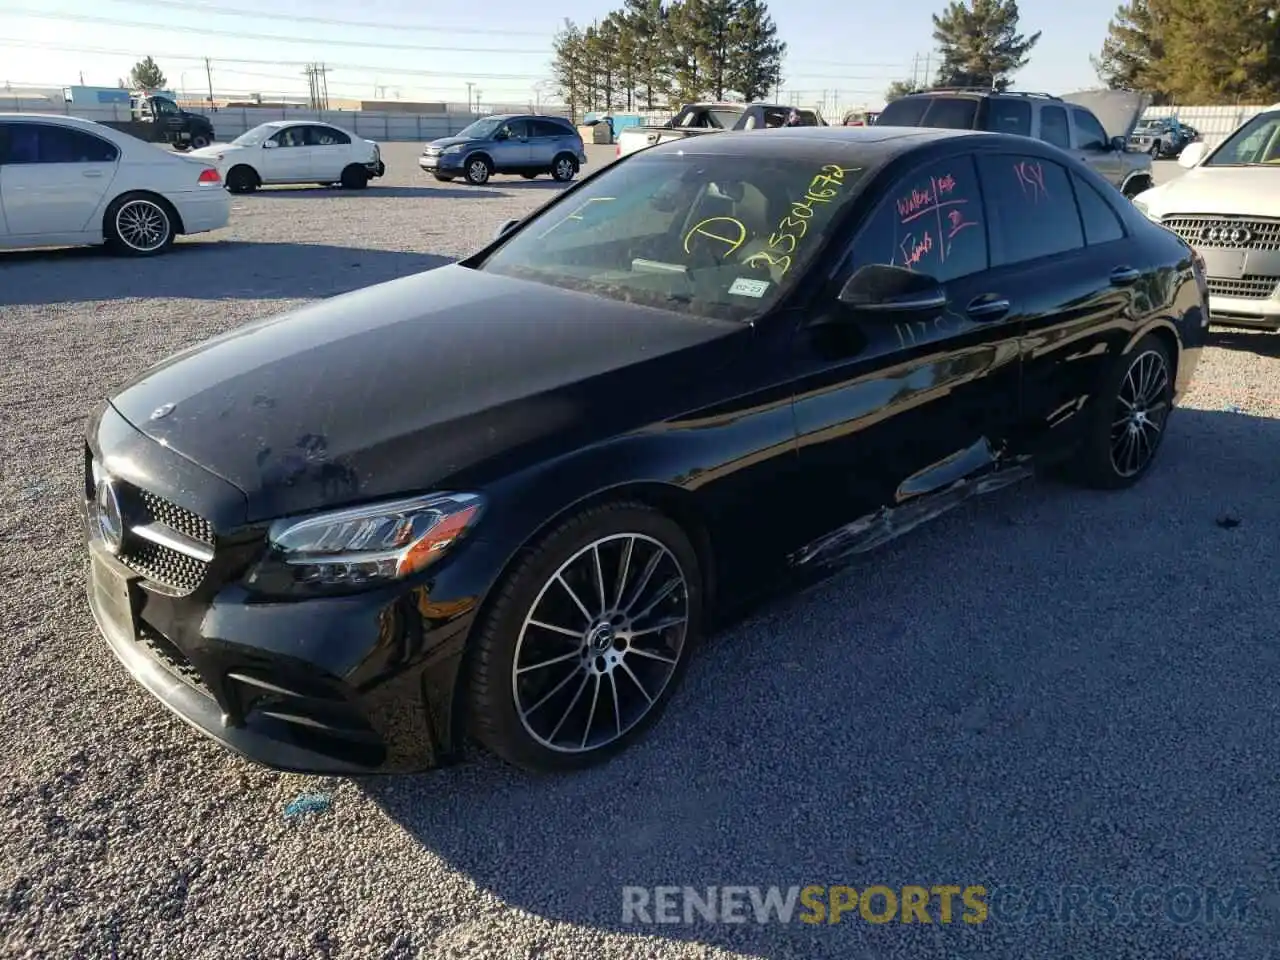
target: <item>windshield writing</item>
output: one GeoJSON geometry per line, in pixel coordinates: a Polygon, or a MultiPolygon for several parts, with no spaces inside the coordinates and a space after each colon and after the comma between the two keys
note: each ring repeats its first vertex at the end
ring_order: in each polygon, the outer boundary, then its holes
{"type": "Polygon", "coordinates": [[[820,248],[840,212],[854,195],[863,170],[855,166],[759,157],[668,155],[639,157],[614,167],[576,191],[573,204],[556,205],[531,221],[494,252],[481,269],[621,300],[727,319],[746,319],[766,308],[786,292],[820,248]]]}

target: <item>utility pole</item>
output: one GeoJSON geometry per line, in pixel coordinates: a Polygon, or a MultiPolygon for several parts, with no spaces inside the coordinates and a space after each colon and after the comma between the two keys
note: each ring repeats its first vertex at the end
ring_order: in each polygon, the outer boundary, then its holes
{"type": "Polygon", "coordinates": [[[478,115],[481,111],[480,103],[481,99],[482,91],[477,87],[475,93],[475,111],[478,115]]]}
{"type": "Polygon", "coordinates": [[[472,112],[473,99],[472,98],[473,82],[466,82],[467,90],[467,111],[468,113],[472,112]]]}
{"type": "Polygon", "coordinates": [[[930,84],[931,70],[931,50],[926,56],[924,70],[923,83],[922,85],[927,88],[930,84]]]}
{"type": "Polygon", "coordinates": [[[206,57],[204,60],[206,71],[206,75],[208,86],[208,91],[209,105],[211,110],[216,109],[214,105],[214,98],[210,60],[206,57]]]}
{"type": "Polygon", "coordinates": [[[919,86],[919,63],[920,57],[918,51],[913,58],[913,66],[911,82],[913,88],[919,86]]]}

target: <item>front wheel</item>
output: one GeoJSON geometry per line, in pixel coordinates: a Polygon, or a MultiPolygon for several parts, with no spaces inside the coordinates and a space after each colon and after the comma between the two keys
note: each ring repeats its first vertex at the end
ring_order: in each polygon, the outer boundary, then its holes
{"type": "Polygon", "coordinates": [[[490,162],[484,157],[474,157],[467,161],[465,177],[470,184],[478,186],[487,183],[493,173],[493,168],[490,162]]]}
{"type": "Polygon", "coordinates": [[[473,736],[499,757],[528,771],[545,772],[585,768],[604,761],[638,738],[658,719],[684,671],[703,616],[700,566],[696,551],[678,523],[640,503],[613,503],[589,509],[561,524],[534,547],[496,589],[497,598],[472,639],[468,697],[469,725],[473,736]]]}
{"type": "Polygon", "coordinates": [[[1159,159],[1161,155],[1161,145],[1159,141],[1153,143],[1149,151],[1150,156],[1154,159],[1159,159]]]}
{"type": "Polygon", "coordinates": [[[1073,477],[1085,485],[1101,489],[1122,489],[1137,483],[1150,469],[1161,446],[1173,402],[1175,369],[1168,349],[1158,336],[1148,334],[1114,366],[1097,392],[1097,404],[1087,421],[1086,436],[1078,458],[1072,465],[1073,477]]]}
{"type": "Polygon", "coordinates": [[[239,165],[232,168],[228,173],[226,179],[226,189],[233,194],[247,194],[257,189],[260,184],[260,179],[253,169],[245,165],[239,165]]]}

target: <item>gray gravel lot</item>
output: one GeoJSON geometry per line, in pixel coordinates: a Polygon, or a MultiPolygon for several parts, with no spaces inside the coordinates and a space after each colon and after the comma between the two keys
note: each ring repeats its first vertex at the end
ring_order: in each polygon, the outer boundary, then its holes
{"type": "Polygon", "coordinates": [[[365,193],[283,188],[236,201],[232,227],[181,243],[171,256],[138,265],[90,252],[0,254],[0,351],[6,362],[0,405],[0,601],[6,654],[0,661],[0,956],[44,958],[413,958],[797,957],[1238,958],[1273,956],[1280,927],[1280,837],[1277,833],[1280,537],[1280,337],[1217,334],[1170,434],[1160,466],[1137,491],[1106,496],[1035,482],[969,505],[711,640],[655,734],[606,768],[563,778],[526,778],[485,757],[422,777],[360,782],[274,774],[231,757],[183,727],[131,682],[97,637],[83,599],[83,560],[76,514],[83,415],[112,386],[176,349],[294,304],[430,267],[479,247],[502,220],[530,211],[556,187],[501,177],[482,190],[434,183],[415,169],[416,144],[388,145],[389,177],[365,193]],[[1177,923],[1162,913],[1111,923],[1010,922],[876,926],[847,916],[840,925],[622,925],[621,886],[812,883],[1107,888],[1123,898],[1138,887],[1249,887],[1258,904],[1244,924],[1177,923]],[[330,810],[291,822],[282,811],[301,791],[330,793],[330,810]]]}

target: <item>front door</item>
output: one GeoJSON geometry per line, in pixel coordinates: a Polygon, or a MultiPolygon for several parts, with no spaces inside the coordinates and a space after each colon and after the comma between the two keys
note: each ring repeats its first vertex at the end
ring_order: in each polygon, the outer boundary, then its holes
{"type": "Polygon", "coordinates": [[[796,335],[794,355],[797,379],[794,406],[803,472],[809,493],[804,515],[807,532],[816,538],[876,513],[881,507],[899,508],[921,503],[963,479],[990,469],[1019,412],[1019,321],[1004,305],[989,279],[987,229],[974,161],[966,154],[927,164],[900,181],[859,231],[831,289],[796,335]],[[948,300],[944,307],[912,313],[854,310],[835,301],[835,292],[859,267],[884,263],[928,275],[941,284],[948,300]]]}
{"type": "Polygon", "coordinates": [[[1142,293],[1149,264],[1132,259],[1142,254],[1130,240],[1114,205],[1126,202],[1119,194],[1040,156],[1001,153],[981,156],[978,162],[986,205],[1000,214],[991,218],[991,281],[1023,321],[1023,419],[1015,443],[1020,452],[1052,455],[1064,452],[1078,435],[1088,400],[1095,393],[1106,368],[1126,344],[1131,326],[1124,317],[1143,310],[1131,301],[1142,293]]]}
{"type": "Polygon", "coordinates": [[[312,179],[312,147],[308,146],[305,125],[297,125],[284,128],[270,138],[268,142],[276,144],[274,148],[263,146],[262,172],[264,181],[281,183],[308,182],[312,179]]]}
{"type": "Polygon", "coordinates": [[[1113,149],[1107,134],[1097,117],[1089,110],[1077,106],[1069,108],[1076,139],[1076,155],[1102,177],[1118,187],[1125,168],[1123,153],[1113,149]]]}
{"type": "Polygon", "coordinates": [[[79,234],[94,228],[93,221],[116,174],[119,152],[113,144],[92,134],[65,126],[28,121],[6,123],[7,152],[0,159],[3,164],[0,187],[10,239],[79,234]]]}
{"type": "Polygon", "coordinates": [[[506,122],[495,135],[492,150],[495,167],[500,170],[527,167],[531,162],[531,153],[529,121],[521,119],[506,122]]]}

